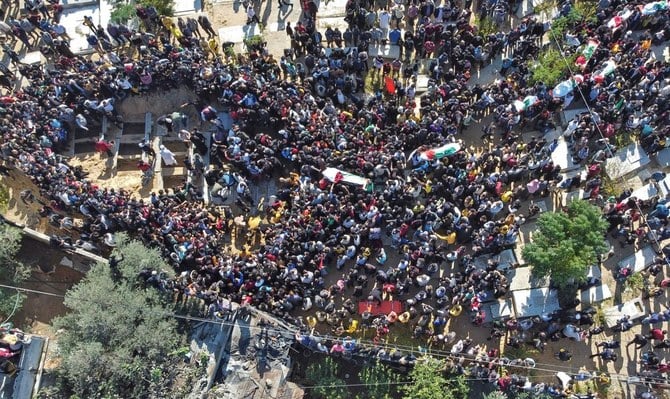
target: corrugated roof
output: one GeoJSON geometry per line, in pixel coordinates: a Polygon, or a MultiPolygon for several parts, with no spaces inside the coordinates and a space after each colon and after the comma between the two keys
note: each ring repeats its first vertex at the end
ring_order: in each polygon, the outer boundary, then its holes
{"type": "Polygon", "coordinates": [[[32,398],[32,394],[41,363],[42,353],[46,340],[44,337],[36,336],[31,336],[30,344],[24,344],[17,366],[19,370],[15,373],[10,375],[6,374],[1,374],[0,385],[0,399],[28,399],[32,398]]]}

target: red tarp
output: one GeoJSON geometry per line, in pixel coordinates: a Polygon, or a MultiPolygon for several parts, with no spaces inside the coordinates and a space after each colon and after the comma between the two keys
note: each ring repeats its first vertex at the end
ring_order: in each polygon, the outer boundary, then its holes
{"type": "Polygon", "coordinates": [[[386,76],[385,79],[385,87],[387,92],[392,95],[395,94],[396,88],[393,78],[386,76]]]}
{"type": "Polygon", "coordinates": [[[391,311],[395,311],[398,315],[403,311],[403,307],[402,302],[398,301],[383,301],[378,306],[376,301],[360,301],[358,306],[358,310],[359,314],[368,311],[373,315],[385,314],[388,315],[391,311]]]}

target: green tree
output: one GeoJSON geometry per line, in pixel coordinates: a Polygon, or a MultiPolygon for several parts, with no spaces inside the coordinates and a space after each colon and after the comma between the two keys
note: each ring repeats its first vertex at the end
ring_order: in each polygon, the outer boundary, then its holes
{"type": "Polygon", "coordinates": [[[122,1],[115,3],[110,17],[113,22],[118,23],[124,24],[131,20],[135,17],[135,5],[128,3],[122,1]]]}
{"type": "Polygon", "coordinates": [[[550,276],[552,281],[560,287],[565,287],[585,280],[589,267],[597,262],[597,257],[605,248],[604,237],[607,227],[607,223],[603,218],[599,208],[583,200],[572,201],[563,212],[545,213],[540,216],[537,222],[538,230],[532,234],[532,242],[525,245],[522,252],[524,260],[531,265],[534,276],[540,278],[550,276]]]}
{"type": "Polygon", "coordinates": [[[10,197],[9,191],[5,185],[0,185],[0,213],[4,214],[7,210],[9,205],[10,197]]]}
{"type": "Polygon", "coordinates": [[[309,393],[311,398],[336,399],[345,399],[350,397],[348,389],[346,387],[346,382],[342,379],[338,377],[339,370],[339,365],[330,357],[326,357],[322,361],[310,363],[306,370],[306,378],[312,385],[309,389],[309,393]]]}
{"type": "Polygon", "coordinates": [[[117,248],[112,253],[113,256],[121,260],[118,267],[121,275],[124,280],[135,283],[137,285],[140,281],[136,278],[141,270],[145,269],[150,269],[160,271],[164,271],[168,276],[172,276],[174,273],[172,269],[164,260],[159,250],[155,248],[148,248],[140,241],[132,239],[125,233],[116,233],[117,248]]]}
{"type": "Polygon", "coordinates": [[[166,306],[166,299],[160,296],[156,289],[137,286],[137,275],[129,271],[143,268],[142,261],[149,259],[153,266],[166,267],[154,251],[147,249],[137,242],[123,238],[114,253],[123,257],[121,272],[122,278],[113,279],[109,267],[105,264],[97,264],[80,283],[67,292],[64,302],[71,312],[54,320],[54,327],[63,331],[58,337],[62,360],[59,372],[64,393],[85,398],[114,398],[163,397],[169,388],[175,366],[180,360],[177,349],[182,340],[175,320],[169,316],[166,306]]]}
{"type": "Polygon", "coordinates": [[[590,23],[597,21],[596,13],[597,5],[595,1],[581,0],[583,1],[575,1],[567,15],[559,17],[552,21],[551,31],[550,36],[562,45],[565,40],[565,32],[572,31],[579,27],[581,31],[585,31],[585,26],[590,23]]]}
{"type": "Polygon", "coordinates": [[[557,84],[570,76],[570,71],[569,66],[574,65],[577,55],[568,55],[564,57],[558,49],[551,47],[541,50],[536,60],[531,66],[531,77],[530,82],[534,84],[542,81],[547,87],[552,88],[557,84]]]}
{"type": "Polygon", "coordinates": [[[390,399],[396,397],[397,384],[400,375],[384,364],[378,363],[373,365],[362,368],[358,375],[362,384],[366,384],[365,391],[361,394],[360,398],[379,399],[390,399]]]}
{"type": "Polygon", "coordinates": [[[489,17],[480,18],[479,16],[475,16],[474,26],[477,26],[478,32],[477,32],[480,36],[485,37],[498,32],[499,28],[493,19],[489,17]]]}
{"type": "Polygon", "coordinates": [[[160,15],[169,16],[174,16],[174,0],[115,0],[113,3],[111,18],[114,22],[121,23],[125,23],[135,17],[135,7],[138,5],[142,5],[146,7],[150,6],[154,6],[160,15]]]}
{"type": "Polygon", "coordinates": [[[250,52],[258,50],[258,51],[262,50],[266,42],[265,38],[261,35],[258,35],[258,34],[244,39],[244,44],[248,52],[250,52]]]}
{"type": "MultiPolygon", "coordinates": [[[[20,284],[30,276],[30,268],[18,260],[17,255],[20,249],[22,236],[20,230],[5,224],[0,226],[0,283],[15,286],[20,284]]],[[[4,288],[0,290],[0,314],[3,321],[20,309],[22,303],[26,296],[18,291],[4,288]]]]}
{"type": "Polygon", "coordinates": [[[463,399],[468,398],[470,389],[462,374],[448,378],[444,375],[444,363],[434,358],[427,357],[416,363],[409,375],[412,380],[411,384],[401,386],[405,399],[463,399]]]}
{"type": "Polygon", "coordinates": [[[508,397],[505,393],[501,391],[496,390],[486,394],[482,394],[483,399],[508,399],[508,397]]]}

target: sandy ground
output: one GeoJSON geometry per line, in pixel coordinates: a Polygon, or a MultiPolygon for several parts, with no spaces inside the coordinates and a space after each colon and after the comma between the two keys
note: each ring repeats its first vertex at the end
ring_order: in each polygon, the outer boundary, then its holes
{"type": "Polygon", "coordinates": [[[88,179],[93,183],[100,186],[118,189],[123,188],[136,195],[140,195],[142,172],[137,169],[130,171],[120,171],[112,176],[107,165],[107,156],[103,154],[94,153],[92,154],[83,154],[71,158],[70,163],[73,166],[80,166],[89,173],[88,179]]]}
{"type": "MultiPolygon", "coordinates": [[[[520,350],[508,351],[507,355],[511,357],[532,356],[538,363],[537,368],[529,373],[536,379],[554,381],[553,376],[557,371],[576,372],[582,368],[593,371],[599,369],[626,376],[636,375],[635,364],[626,359],[637,360],[640,356],[629,349],[627,356],[621,356],[617,362],[604,365],[587,357],[596,343],[612,338],[621,340],[624,345],[631,340],[634,333],[648,330],[637,325],[633,330],[620,334],[602,334],[585,343],[565,340],[550,342],[542,354],[527,347],[520,350]],[[554,359],[553,354],[561,348],[565,348],[576,354],[571,361],[563,363],[554,359]]],[[[124,167],[112,176],[103,157],[98,154],[89,154],[71,158],[72,165],[80,165],[90,173],[89,179],[102,186],[127,189],[140,197],[148,196],[147,190],[141,190],[141,172],[124,167]]],[[[178,106],[192,98],[187,89],[168,95],[153,95],[128,98],[119,108],[126,114],[129,121],[143,120],[144,111],[152,111],[155,116],[175,110],[178,106]]],[[[64,309],[62,302],[37,296],[29,298],[23,311],[16,315],[16,320],[24,320],[32,326],[34,332],[46,333],[50,317],[61,313],[64,309]]],[[[11,201],[8,216],[13,220],[44,231],[51,229],[46,222],[35,217],[37,204],[22,205],[15,187],[31,187],[28,177],[15,176],[16,183],[10,184],[11,201]]],[[[244,25],[246,17],[238,2],[208,3],[206,8],[215,29],[224,26],[244,25]]],[[[448,329],[457,332],[459,337],[468,336],[478,343],[491,347],[505,347],[498,342],[485,340],[490,330],[472,326],[465,314],[449,321],[448,329]]],[[[41,289],[50,286],[62,293],[76,277],[71,270],[58,268],[54,274],[35,273],[34,278],[41,289]]],[[[603,269],[605,278],[612,288],[616,287],[615,298],[603,306],[629,299],[640,292],[625,292],[621,284],[616,284],[607,269],[611,269],[616,262],[632,252],[632,247],[623,248],[617,247],[616,254],[603,269]]],[[[268,41],[270,51],[278,57],[289,43],[284,31],[274,32],[265,31],[264,35],[268,41]]],[[[606,397],[633,397],[635,386],[627,384],[623,376],[621,380],[615,380],[606,397]]],[[[397,344],[426,345],[425,341],[411,341],[406,329],[394,327],[387,343],[391,345],[397,344]]],[[[265,23],[278,18],[276,1],[266,0],[261,5],[262,11],[259,15],[265,23]]],[[[465,132],[463,137],[467,144],[478,146],[481,126],[473,126],[465,132]]],[[[487,82],[493,75],[494,66],[485,68],[475,78],[487,82]]],[[[667,297],[646,304],[651,310],[659,310],[661,302],[667,303],[667,297]]],[[[288,13],[287,20],[295,20],[300,12],[298,2],[296,7],[288,13]]],[[[328,277],[330,284],[340,277],[334,269],[328,277]]],[[[361,331],[359,337],[371,340],[373,332],[361,331]]],[[[329,332],[330,326],[322,325],[317,328],[325,333],[329,332]]],[[[439,346],[430,348],[435,351],[449,350],[449,347],[439,346]]],[[[243,240],[238,239],[236,245],[239,249],[243,240]]],[[[395,261],[389,255],[389,264],[395,261]]],[[[347,299],[343,296],[336,301],[347,299]]],[[[528,239],[528,230],[524,236],[528,239]]],[[[668,353],[659,351],[668,357],[668,353]]]]}
{"type": "MultiPolygon", "coordinates": [[[[32,274],[22,285],[22,287],[55,294],[56,296],[31,293],[26,293],[26,297],[21,310],[17,312],[11,320],[15,325],[27,332],[38,335],[47,337],[49,341],[44,367],[46,373],[56,368],[60,362],[58,351],[57,333],[51,326],[52,319],[67,313],[67,309],[63,303],[63,298],[58,296],[63,295],[85,275],[69,267],[58,265],[66,254],[51,247],[33,240],[24,240],[19,254],[20,259],[32,268],[32,274]]],[[[46,381],[52,377],[45,377],[46,381]]]]}
{"type": "MultiPolygon", "coordinates": [[[[142,172],[137,169],[135,160],[119,159],[115,171],[112,167],[112,162],[104,155],[96,153],[87,153],[74,155],[69,162],[74,166],[81,166],[90,173],[88,177],[94,184],[117,189],[124,188],[138,198],[149,198],[151,192],[155,185],[150,184],[142,188],[142,172]]],[[[183,112],[189,117],[189,128],[199,127],[201,122],[198,114],[193,106],[182,108],[180,106],[197,98],[192,91],[185,87],[161,93],[153,93],[145,95],[129,97],[119,105],[118,110],[124,116],[124,120],[130,122],[144,122],[146,113],[151,111],[154,122],[159,116],[178,111],[183,112]]],[[[161,187],[172,188],[183,183],[185,176],[165,176],[161,187]]],[[[165,145],[169,147],[174,143],[170,142],[165,145]]]]}
{"type": "Polygon", "coordinates": [[[3,215],[9,220],[15,223],[35,229],[44,232],[48,234],[55,231],[46,220],[39,217],[38,212],[41,206],[40,202],[46,203],[45,199],[40,197],[38,188],[30,179],[27,175],[17,170],[12,170],[8,176],[0,176],[0,183],[9,190],[9,198],[8,209],[3,215]],[[20,192],[25,189],[30,189],[37,200],[32,203],[25,203],[20,198],[20,192]]]}

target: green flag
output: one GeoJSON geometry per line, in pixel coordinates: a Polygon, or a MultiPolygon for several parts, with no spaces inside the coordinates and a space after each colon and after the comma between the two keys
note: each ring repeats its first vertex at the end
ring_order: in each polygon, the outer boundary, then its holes
{"type": "Polygon", "coordinates": [[[595,40],[589,40],[585,48],[583,49],[582,53],[587,61],[592,57],[595,51],[599,45],[599,42],[595,40]]]}

